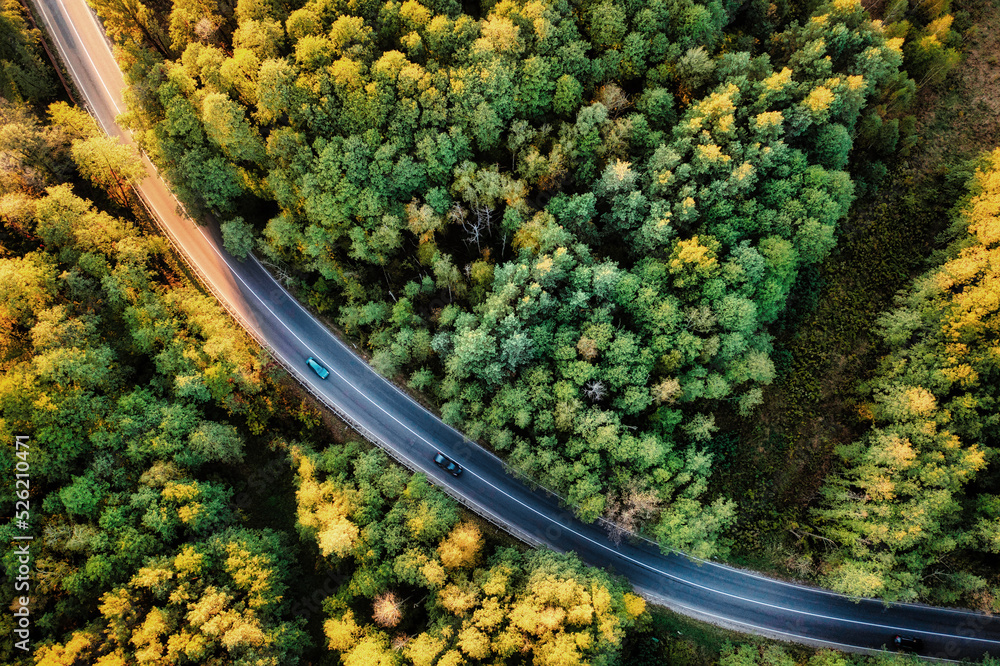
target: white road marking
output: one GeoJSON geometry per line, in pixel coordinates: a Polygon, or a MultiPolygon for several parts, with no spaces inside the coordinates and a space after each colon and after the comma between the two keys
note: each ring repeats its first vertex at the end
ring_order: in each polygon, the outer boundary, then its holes
{"type": "MultiPolygon", "coordinates": [[[[751,623],[709,613],[679,603],[671,602],[674,606],[688,611],[693,615],[701,615],[711,617],[725,623],[735,624],[757,630],[764,634],[777,634],[796,638],[800,638],[823,644],[856,649],[862,649],[873,652],[886,652],[881,649],[855,645],[787,632],[760,626],[751,623]]],[[[964,663],[961,661],[938,657],[932,657],[924,655],[919,655],[920,659],[950,662],[955,663],[964,663]]]]}
{"type": "MultiPolygon", "coordinates": [[[[89,50],[84,44],[82,37],[70,17],[68,11],[63,3],[63,0],[56,0],[62,9],[69,24],[77,38],[83,51],[91,65],[93,70],[101,84],[107,93],[107,97],[120,115],[121,109],[104,80],[100,70],[92,58],[89,50]]],[[[90,11],[88,7],[87,11],[90,11]]]]}
{"type": "MultiPolygon", "coordinates": [[[[897,631],[916,631],[910,628],[893,626],[819,614],[773,604],[714,589],[667,572],[629,556],[556,521],[552,517],[520,500],[467,467],[466,472],[519,505],[566,531],[602,549],[638,566],[677,582],[683,583],[699,589],[747,603],[759,605],[771,609],[827,620],[897,631]]],[[[331,366],[331,371],[372,405],[413,435],[434,449],[434,444],[404,423],[362,391],[331,366]]],[[[276,320],[280,323],[315,356],[320,356],[294,332],[246,282],[234,269],[232,273],[276,320]]],[[[927,631],[918,631],[922,635],[964,639],[1000,645],[1000,641],[927,631]]],[[[229,268],[233,268],[202,229],[212,248],[229,268]]],[[[309,385],[318,388],[309,377],[309,385]]]]}
{"type": "MultiPolygon", "coordinates": [[[[863,601],[873,601],[872,598],[849,596],[834,591],[808,585],[795,584],[706,559],[692,556],[672,548],[668,550],[678,555],[700,562],[727,572],[798,590],[805,590],[839,598],[854,602],[863,601]]],[[[321,331],[349,354],[357,356],[348,345],[314,317],[290,292],[267,271],[255,256],[251,254],[253,260],[268,277],[286,296],[296,306],[308,317],[313,320],[321,331]]],[[[929,606],[923,604],[907,602],[895,602],[894,606],[903,606],[957,614],[962,614],[980,618],[988,617],[981,613],[962,609],[953,609],[929,606]]],[[[380,381],[421,410],[427,411],[425,407],[419,403],[410,395],[378,373],[373,371],[373,375],[380,381]]],[[[503,466],[507,465],[499,456],[479,445],[467,440],[462,433],[450,425],[437,419],[440,424],[453,431],[456,435],[484,453],[492,457],[503,466]]],[[[653,547],[659,548],[659,545],[638,534],[632,535],[646,541],[653,547]]]]}

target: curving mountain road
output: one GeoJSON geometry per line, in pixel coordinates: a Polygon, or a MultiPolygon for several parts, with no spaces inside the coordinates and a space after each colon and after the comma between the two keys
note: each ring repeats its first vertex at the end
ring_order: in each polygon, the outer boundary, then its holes
{"type": "MultiPolygon", "coordinates": [[[[625,575],[645,598],[691,616],[735,629],[803,643],[849,649],[876,649],[890,642],[896,633],[923,638],[925,655],[948,659],[979,659],[986,653],[1000,657],[1000,619],[972,612],[906,604],[889,607],[878,601],[850,599],[824,590],[782,582],[715,563],[697,561],[675,554],[664,555],[650,542],[613,544],[600,526],[580,523],[551,496],[529,487],[508,473],[499,458],[469,442],[380,376],[296,302],[255,260],[237,262],[223,250],[218,229],[197,226],[177,212],[178,204],[147,161],[149,175],[140,187],[141,194],[183,256],[238,321],[317,397],[410,469],[422,471],[463,504],[529,543],[577,553],[586,562],[625,575]],[[431,460],[436,449],[460,462],[467,471],[457,479],[440,471],[431,460]],[[303,362],[312,355],[332,370],[328,379],[320,380],[303,362]]],[[[130,143],[130,137],[114,121],[124,109],[122,99],[123,79],[98,21],[83,0],[34,0],[37,15],[42,18],[70,73],[104,130],[130,143]]]]}

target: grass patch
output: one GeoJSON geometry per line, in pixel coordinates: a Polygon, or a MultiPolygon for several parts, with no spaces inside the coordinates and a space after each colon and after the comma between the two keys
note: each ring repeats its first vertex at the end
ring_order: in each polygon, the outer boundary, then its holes
{"type": "Polygon", "coordinates": [[[621,662],[630,666],[639,666],[669,664],[673,666],[713,666],[733,646],[744,644],[760,646],[778,646],[800,664],[804,663],[817,651],[813,648],[786,643],[748,635],[725,629],[678,614],[666,608],[649,606],[649,624],[630,634],[624,643],[621,662]]]}

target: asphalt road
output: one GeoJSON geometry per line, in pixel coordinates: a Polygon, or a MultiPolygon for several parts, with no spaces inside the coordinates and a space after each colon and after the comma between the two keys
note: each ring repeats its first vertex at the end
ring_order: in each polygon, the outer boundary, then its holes
{"type": "MultiPolygon", "coordinates": [[[[148,161],[149,174],[140,192],[180,251],[229,311],[311,391],[362,432],[411,469],[420,470],[468,507],[528,542],[578,554],[585,561],[626,576],[644,597],[688,615],[735,629],[798,642],[849,649],[882,647],[898,633],[923,639],[923,655],[949,659],[979,659],[986,653],[1000,657],[1000,619],[971,612],[905,604],[888,607],[878,601],[850,599],[824,590],[772,580],[764,576],[674,554],[665,555],[648,542],[614,544],[600,526],[580,523],[553,496],[530,488],[508,473],[499,459],[465,439],[380,376],[320,324],[253,259],[242,263],[225,254],[217,228],[199,227],[177,213],[177,203],[148,161]],[[436,449],[462,463],[465,473],[457,479],[440,471],[431,460],[436,449]],[[304,365],[307,356],[314,356],[332,371],[328,379],[322,381],[304,365]]],[[[121,93],[125,84],[100,26],[84,0],[33,0],[73,79],[107,133],[130,140],[114,119],[124,108],[121,93]]]]}

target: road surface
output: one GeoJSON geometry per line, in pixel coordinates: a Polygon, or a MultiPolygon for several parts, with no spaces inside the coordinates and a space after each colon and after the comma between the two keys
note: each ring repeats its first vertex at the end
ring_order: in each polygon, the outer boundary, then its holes
{"type": "MultiPolygon", "coordinates": [[[[223,250],[218,228],[200,227],[178,214],[176,201],[148,162],[149,176],[140,187],[141,194],[188,263],[239,322],[312,392],[365,435],[411,469],[422,471],[463,504],[529,543],[577,553],[586,562],[626,576],[641,595],[682,613],[735,629],[803,643],[847,649],[878,649],[898,634],[923,638],[925,655],[948,659],[979,659],[986,653],[1000,657],[1000,619],[972,612],[906,604],[889,607],[875,600],[856,600],[815,588],[792,584],[710,562],[696,561],[677,554],[663,554],[649,542],[613,544],[602,527],[580,523],[551,495],[530,488],[508,473],[499,459],[464,438],[380,376],[296,302],[254,259],[239,263],[223,250]],[[431,460],[437,449],[461,463],[466,472],[456,479],[438,469],[431,460]],[[312,355],[332,371],[325,381],[308,370],[304,360],[312,355]]],[[[83,0],[34,0],[38,16],[43,20],[80,92],[106,132],[131,140],[114,120],[125,109],[122,100],[123,79],[98,21],[83,0]]]]}

